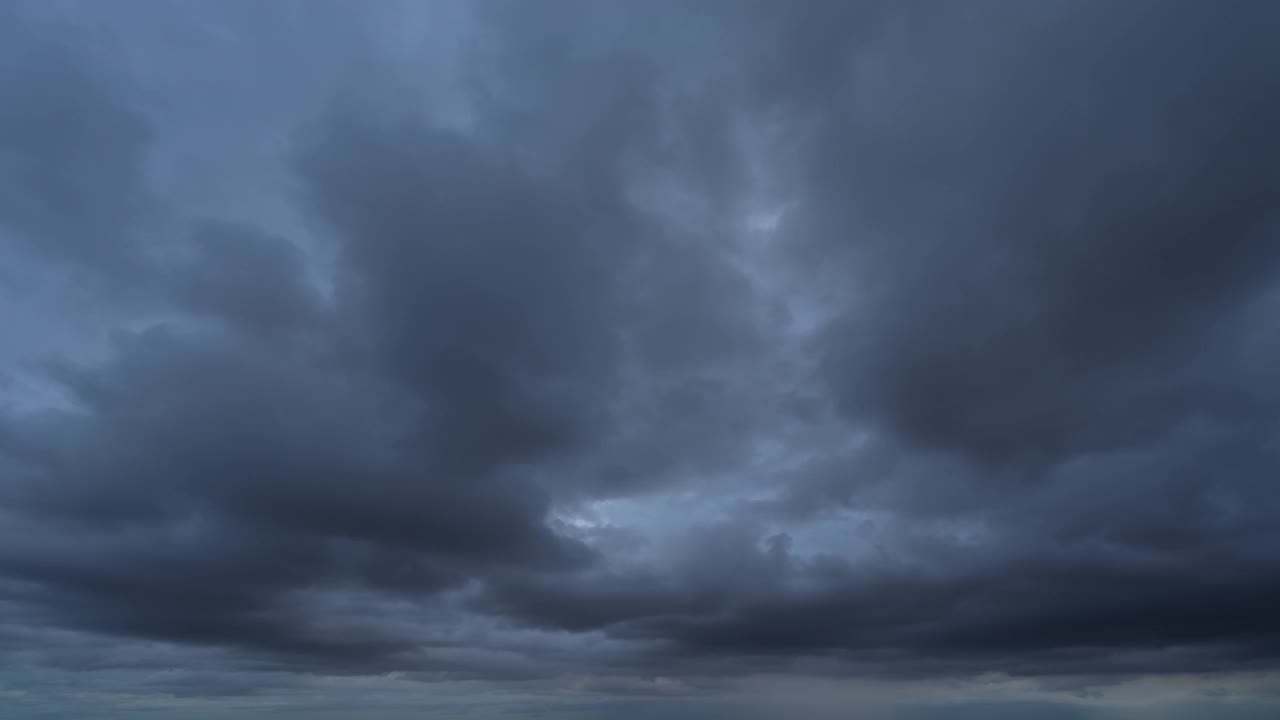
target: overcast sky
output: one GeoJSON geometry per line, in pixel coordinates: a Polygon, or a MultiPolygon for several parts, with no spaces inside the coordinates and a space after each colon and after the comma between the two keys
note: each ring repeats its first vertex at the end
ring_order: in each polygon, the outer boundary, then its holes
{"type": "Polygon", "coordinates": [[[1280,717],[1280,3],[1251,0],[509,0],[2,1],[0,14],[0,715],[9,720],[453,719],[680,720],[1259,720],[1280,717]]]}

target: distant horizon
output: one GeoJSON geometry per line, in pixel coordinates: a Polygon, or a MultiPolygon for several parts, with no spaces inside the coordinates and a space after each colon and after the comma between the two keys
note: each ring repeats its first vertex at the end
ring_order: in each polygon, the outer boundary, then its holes
{"type": "Polygon", "coordinates": [[[1280,717],[1280,126],[1280,3],[1225,0],[0,0],[0,410],[0,718],[7,720],[475,719],[630,720],[1270,720],[1280,717]]]}

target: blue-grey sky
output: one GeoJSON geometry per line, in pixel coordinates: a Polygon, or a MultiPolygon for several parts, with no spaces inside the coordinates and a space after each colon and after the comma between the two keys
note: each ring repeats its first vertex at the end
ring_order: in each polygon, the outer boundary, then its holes
{"type": "Polygon", "coordinates": [[[9,1],[0,2],[0,574],[0,715],[7,719],[427,718],[985,720],[1258,719],[1280,715],[1280,180],[1280,5],[1249,0],[809,0],[423,0],[9,1]]]}

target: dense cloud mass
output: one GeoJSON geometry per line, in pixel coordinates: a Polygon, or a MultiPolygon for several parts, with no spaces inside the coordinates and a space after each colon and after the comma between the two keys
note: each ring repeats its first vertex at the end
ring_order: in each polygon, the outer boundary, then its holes
{"type": "MultiPolygon", "coordinates": [[[[709,717],[700,703],[754,678],[789,691],[832,678],[915,687],[987,676],[1037,684],[1023,704],[921,705],[892,718],[1095,717],[1055,696],[1093,702],[1109,686],[1196,674],[1270,678],[1280,654],[1280,211],[1280,5],[1242,0],[883,2],[224,2],[198,6],[134,2],[12,3],[0,9],[0,320],[8,330],[0,358],[0,689],[15,706],[61,718],[52,702],[118,682],[135,698],[247,698],[272,688],[302,713],[381,707],[384,678],[549,692],[565,717],[709,717]]],[[[1226,684],[1163,716],[1216,711],[1226,684]]],[[[556,705],[510,698],[502,713],[539,714],[556,705]]]]}

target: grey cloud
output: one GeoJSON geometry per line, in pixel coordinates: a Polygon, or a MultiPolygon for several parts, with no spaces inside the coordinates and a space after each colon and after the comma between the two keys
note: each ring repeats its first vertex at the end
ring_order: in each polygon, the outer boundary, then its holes
{"type": "Polygon", "coordinates": [[[1268,33],[1277,21],[1269,9],[1239,6],[1238,15],[1189,3],[1162,5],[1053,5],[1015,9],[981,3],[938,13],[904,11],[854,63],[867,68],[849,79],[846,94],[825,94],[813,113],[820,112],[810,211],[796,214],[827,244],[823,256],[847,255],[853,308],[828,336],[830,378],[849,413],[911,440],[992,463],[1013,459],[1049,461],[1077,452],[1125,447],[1156,439],[1184,416],[1204,411],[1250,421],[1269,401],[1231,383],[1232,358],[1213,358],[1215,347],[1231,341],[1212,332],[1272,280],[1274,263],[1274,101],[1268,33]]]}
{"type": "MultiPolygon", "coordinates": [[[[338,259],[330,298],[308,281],[308,249],[245,224],[194,217],[183,237],[163,239],[155,263],[141,270],[102,266],[114,282],[148,284],[155,307],[180,318],[116,332],[106,362],[49,361],[45,381],[56,384],[71,407],[6,414],[3,445],[16,470],[4,485],[10,532],[24,539],[5,547],[5,575],[29,584],[47,622],[120,636],[235,648],[346,667],[379,666],[418,646],[384,628],[343,629],[308,593],[362,590],[423,603],[511,565],[535,572],[590,563],[594,553],[544,523],[558,480],[527,466],[589,449],[609,434],[623,353],[682,341],[708,301],[695,277],[720,272],[692,251],[681,283],[658,296],[635,297],[634,283],[685,257],[624,198],[602,147],[577,148],[552,166],[536,165],[496,140],[438,127],[412,113],[367,114],[363,94],[337,93],[337,107],[300,136],[296,169],[305,209],[338,259]],[[639,313],[647,325],[628,339],[639,313]]],[[[630,117],[649,107],[644,98],[620,115],[606,92],[600,112],[611,116],[607,146],[620,155],[634,141],[630,117]]],[[[94,218],[120,233],[132,231],[124,218],[94,218]]]]}
{"type": "MultiPolygon", "coordinates": [[[[0,399],[0,647],[42,672],[142,671],[175,659],[181,673],[143,684],[141,692],[199,698],[303,687],[306,679],[405,673],[415,682],[479,679],[507,687],[576,682],[581,693],[695,694],[759,672],[928,679],[972,675],[1126,677],[1152,673],[1274,670],[1278,653],[1276,440],[1277,162],[1276,11],[1259,3],[660,3],[489,3],[450,5],[240,5],[194,10],[190,21],[75,5],[54,20],[19,6],[0,64],[0,215],[8,274],[91,276],[92,318],[67,317],[62,304],[14,332],[16,345],[57,333],[85,335],[79,352],[26,353],[0,399]],[[127,58],[104,51],[106,37],[137,40],[127,58]]],[[[939,706],[939,718],[986,712],[1088,714],[1065,704],[939,706]]]]}
{"type": "Polygon", "coordinates": [[[237,325],[258,328],[263,331],[284,331],[315,321],[322,309],[317,290],[308,280],[302,251],[286,239],[268,235],[254,228],[225,222],[211,221],[194,229],[193,257],[170,277],[173,298],[183,298],[194,311],[224,318],[237,325]]]}
{"type": "Polygon", "coordinates": [[[6,98],[0,118],[0,222],[20,247],[92,269],[137,261],[137,233],[149,207],[147,167],[150,132],[148,120],[116,92],[99,56],[73,44],[82,38],[76,32],[33,24],[29,28],[16,18],[4,32],[5,48],[0,58],[0,91],[6,98]]]}

